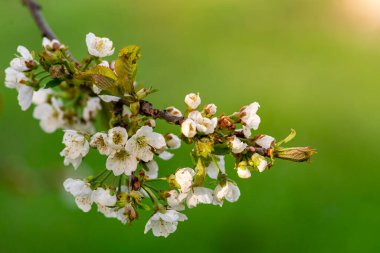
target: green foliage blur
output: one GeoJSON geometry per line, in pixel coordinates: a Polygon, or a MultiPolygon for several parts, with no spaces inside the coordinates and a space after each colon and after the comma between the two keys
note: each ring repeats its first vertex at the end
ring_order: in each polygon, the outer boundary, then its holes
{"type": "MultiPolygon", "coordinates": [[[[184,108],[183,99],[186,94],[199,91],[204,103],[217,103],[219,113],[231,113],[254,101],[259,101],[262,123],[258,132],[269,134],[279,139],[286,136],[293,127],[299,133],[290,146],[312,146],[319,151],[310,163],[299,164],[280,160],[272,169],[247,180],[238,180],[229,159],[227,171],[237,181],[243,195],[236,204],[227,203],[221,208],[214,206],[202,206],[186,211],[189,221],[179,224],[177,232],[165,239],[142,233],[149,214],[145,213],[132,225],[123,225],[116,220],[107,219],[94,210],[87,215],[75,207],[71,196],[62,191],[62,181],[69,176],[81,177],[103,169],[106,160],[93,152],[76,172],[70,167],[65,168],[60,156],[62,131],[46,135],[32,117],[32,109],[22,113],[17,103],[16,92],[0,86],[0,252],[211,252],[379,252],[380,204],[379,138],[380,30],[368,34],[335,13],[340,1],[280,0],[194,0],[190,1],[162,0],[65,0],[40,0],[44,14],[61,40],[78,59],[86,56],[85,35],[89,32],[110,38],[118,50],[129,43],[142,46],[142,52],[137,79],[160,90],[151,96],[151,101],[160,108],[172,105],[184,108]]],[[[21,44],[32,50],[41,50],[41,37],[28,12],[15,0],[0,0],[1,48],[0,68],[5,69],[16,52],[17,45],[21,44]]],[[[168,162],[159,161],[162,175],[179,167],[191,165],[187,148],[176,151],[176,157],[168,162]]],[[[178,129],[158,120],[159,129],[179,133],[178,129]]],[[[0,77],[4,81],[3,70],[0,77]]]]}

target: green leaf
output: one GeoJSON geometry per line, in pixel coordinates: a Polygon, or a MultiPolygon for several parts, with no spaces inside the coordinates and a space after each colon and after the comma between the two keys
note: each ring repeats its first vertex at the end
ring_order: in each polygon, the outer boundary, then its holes
{"type": "Polygon", "coordinates": [[[48,82],[47,82],[44,88],[52,88],[57,86],[61,84],[62,81],[58,79],[54,79],[52,80],[48,82]]]}
{"type": "Polygon", "coordinates": [[[117,78],[116,74],[109,68],[104,66],[99,66],[99,65],[81,74],[85,77],[87,76],[90,77],[93,82],[100,88],[106,90],[111,90],[117,87],[117,81],[116,83],[117,78]]]}
{"type": "Polygon", "coordinates": [[[114,80],[102,75],[100,75],[94,74],[96,75],[92,75],[92,79],[96,86],[100,88],[101,89],[105,90],[109,90],[113,89],[117,87],[117,83],[114,80]]]}
{"type": "Polygon", "coordinates": [[[117,59],[115,63],[115,70],[118,77],[118,84],[123,87],[126,93],[131,93],[134,88],[134,83],[137,72],[137,61],[141,56],[140,52],[139,54],[140,48],[137,46],[133,45],[122,49],[119,54],[117,59]]]}
{"type": "Polygon", "coordinates": [[[92,75],[101,75],[108,78],[113,80],[115,81],[117,80],[117,76],[116,75],[110,68],[104,66],[100,66],[98,65],[93,68],[85,72],[86,73],[92,75]]]}

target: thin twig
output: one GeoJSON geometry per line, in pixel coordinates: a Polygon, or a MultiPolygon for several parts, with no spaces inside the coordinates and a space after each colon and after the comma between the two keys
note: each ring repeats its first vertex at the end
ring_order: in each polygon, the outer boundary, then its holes
{"type": "Polygon", "coordinates": [[[22,0],[23,4],[28,8],[40,31],[41,31],[43,37],[46,37],[51,40],[56,39],[58,38],[56,36],[46,21],[41,12],[41,7],[38,3],[33,0],[22,0]]]}
{"type": "MultiPolygon", "coordinates": [[[[34,0],[21,0],[22,2],[30,12],[33,18],[43,37],[45,37],[49,39],[50,40],[58,40],[57,36],[55,34],[44,17],[43,16],[41,12],[41,6],[34,0]]],[[[69,58],[78,65],[79,65],[79,63],[71,54],[67,49],[66,53],[69,58]]]]}
{"type": "MultiPolygon", "coordinates": [[[[51,40],[58,39],[54,33],[43,16],[41,12],[41,8],[39,4],[34,0],[22,0],[23,4],[28,8],[36,23],[43,36],[51,40]]],[[[158,118],[163,119],[170,123],[180,125],[184,121],[183,117],[174,116],[165,110],[155,109],[152,104],[146,101],[142,100],[140,102],[140,115],[150,116],[155,119],[158,118]]],[[[76,62],[76,60],[68,53],[72,60],[76,62]]]]}

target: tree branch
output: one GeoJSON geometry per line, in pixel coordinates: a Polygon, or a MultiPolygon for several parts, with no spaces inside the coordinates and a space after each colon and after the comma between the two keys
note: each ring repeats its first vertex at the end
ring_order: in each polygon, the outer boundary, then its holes
{"type": "Polygon", "coordinates": [[[150,116],[155,119],[158,118],[163,119],[170,123],[174,124],[181,125],[184,120],[184,117],[181,117],[175,116],[171,114],[166,110],[162,110],[154,108],[152,104],[146,101],[142,100],[140,102],[140,114],[147,116],[150,116]]]}
{"type": "Polygon", "coordinates": [[[42,34],[43,37],[46,37],[51,40],[56,39],[58,38],[56,36],[46,21],[41,12],[41,7],[38,3],[33,0],[22,0],[22,2],[29,10],[33,18],[42,34]]]}

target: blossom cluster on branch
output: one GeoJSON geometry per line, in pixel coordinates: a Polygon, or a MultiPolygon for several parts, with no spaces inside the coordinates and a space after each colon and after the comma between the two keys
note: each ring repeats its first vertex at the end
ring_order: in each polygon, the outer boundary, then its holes
{"type": "Polygon", "coordinates": [[[63,184],[66,191],[72,194],[78,207],[85,212],[89,212],[94,204],[105,217],[118,219],[123,223],[130,223],[137,219],[141,211],[150,211],[152,215],[146,225],[145,233],[151,230],[155,236],[167,236],[177,229],[178,222],[188,220],[181,211],[203,204],[222,206],[224,201],[235,202],[240,198],[240,191],[236,183],[228,175],[235,173],[242,179],[250,178],[254,172],[262,172],[272,167],[276,158],[299,162],[308,161],[315,152],[311,147],[284,147],[295,135],[294,129],[286,139],[279,141],[268,135],[252,133],[258,129],[261,120],[257,113],[260,106],[256,101],[229,115],[223,114],[217,115],[217,105],[209,103],[202,106],[201,97],[196,93],[189,93],[184,99],[187,108],[184,112],[172,106],[162,110],[155,108],[145,99],[156,90],[136,82],[136,77],[138,66],[137,61],[141,56],[139,46],[129,46],[121,49],[114,61],[106,61],[102,58],[115,54],[112,40],[89,33],[86,37],[86,42],[89,56],[81,61],[74,60],[68,52],[68,48],[57,40],[42,39],[43,50],[37,54],[22,46],[17,48],[19,55],[10,62],[10,66],[5,71],[6,77],[5,86],[18,92],[18,101],[22,110],[26,110],[34,103],[33,115],[45,132],[52,133],[61,128],[64,132],[62,156],[64,165],[78,169],[82,161],[91,150],[107,157],[105,164],[99,166],[99,175],[78,179],[67,178],[63,184]],[[194,163],[179,165],[168,175],[160,175],[157,159],[168,160],[173,157],[171,150],[180,148],[183,143],[192,146],[191,159],[194,163]],[[156,119],[162,119],[169,123],[179,125],[178,133],[159,133],[155,131],[156,119]],[[224,158],[228,154],[235,159],[234,166],[226,166],[224,158]]]}

